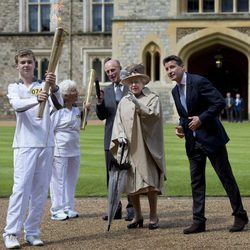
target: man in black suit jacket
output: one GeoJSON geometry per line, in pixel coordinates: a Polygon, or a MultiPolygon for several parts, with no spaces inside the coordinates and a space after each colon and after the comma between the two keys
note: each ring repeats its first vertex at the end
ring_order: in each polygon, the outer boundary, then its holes
{"type": "Polygon", "coordinates": [[[197,233],[205,231],[205,225],[206,221],[205,214],[205,174],[206,158],[208,157],[220,180],[229,198],[233,212],[234,219],[234,223],[229,230],[231,232],[242,231],[248,222],[247,214],[243,207],[241,196],[229,162],[226,146],[225,146],[229,139],[218,117],[221,111],[225,106],[225,101],[221,94],[212,85],[207,79],[201,76],[187,73],[184,68],[183,62],[179,57],[172,55],[163,59],[163,64],[168,75],[171,80],[177,83],[173,89],[172,93],[179,116],[179,126],[176,127],[176,135],[181,138],[185,137],[186,143],[186,152],[189,159],[193,202],[193,222],[190,227],[184,229],[183,234],[197,233]]]}
{"type": "MultiPolygon", "coordinates": [[[[116,100],[116,93],[117,87],[121,89],[122,93],[121,97],[127,94],[128,90],[128,86],[119,86],[121,80],[120,77],[121,66],[119,61],[109,58],[107,58],[105,62],[104,67],[105,71],[111,82],[111,84],[105,87],[100,96],[97,100],[96,109],[96,114],[100,120],[106,120],[105,124],[104,139],[104,145],[106,166],[107,178],[107,187],[109,180],[109,171],[111,166],[111,162],[112,156],[109,150],[111,137],[112,133],[113,124],[119,100],[116,100]]],[[[134,215],[132,204],[128,196],[128,203],[126,208],[127,210],[127,215],[124,220],[131,221],[134,215]]],[[[121,203],[120,203],[116,212],[114,219],[121,219],[122,214],[121,203]]],[[[106,220],[109,218],[105,214],[102,219],[106,220]]]]}

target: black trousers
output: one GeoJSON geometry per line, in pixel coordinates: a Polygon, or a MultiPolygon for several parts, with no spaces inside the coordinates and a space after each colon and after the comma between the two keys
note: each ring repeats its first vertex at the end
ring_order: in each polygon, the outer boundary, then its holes
{"type": "MultiPolygon", "coordinates": [[[[108,189],[109,181],[109,172],[111,168],[111,163],[112,155],[109,150],[105,150],[105,155],[106,169],[107,183],[107,187],[108,189]]],[[[132,203],[130,196],[128,194],[127,198],[128,202],[126,208],[132,207],[133,206],[132,203]]]]}
{"type": "Polygon", "coordinates": [[[233,122],[233,108],[232,107],[224,109],[226,110],[226,115],[228,123],[229,122],[233,122]]]}
{"type": "Polygon", "coordinates": [[[243,114],[241,110],[235,109],[235,122],[242,122],[242,118],[243,114]]]}
{"type": "Polygon", "coordinates": [[[208,157],[226,192],[229,198],[231,206],[233,211],[232,215],[239,217],[246,218],[247,214],[243,207],[242,201],[239,189],[235,179],[229,162],[228,157],[226,146],[222,147],[220,151],[210,155],[205,153],[200,143],[195,142],[194,150],[192,156],[189,156],[190,168],[191,182],[193,202],[193,221],[197,223],[206,221],[205,214],[205,199],[206,183],[205,176],[206,158],[208,157]]]}

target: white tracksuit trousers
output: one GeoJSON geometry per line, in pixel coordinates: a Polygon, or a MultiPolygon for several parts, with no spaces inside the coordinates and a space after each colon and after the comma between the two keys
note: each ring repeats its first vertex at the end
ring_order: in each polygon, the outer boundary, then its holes
{"type": "Polygon", "coordinates": [[[6,225],[3,236],[14,234],[18,237],[20,237],[22,228],[24,221],[24,227],[25,235],[32,235],[39,236],[40,232],[40,227],[45,205],[47,200],[49,184],[51,176],[53,155],[53,147],[49,147],[47,148],[20,148],[14,149],[14,182],[12,195],[9,200],[9,204],[6,222],[6,225]],[[27,210],[28,208],[28,214],[25,220],[27,210]]]}
{"type": "Polygon", "coordinates": [[[74,210],[74,203],[75,189],[77,182],[79,173],[80,163],[80,156],[68,157],[62,157],[54,156],[54,160],[53,164],[51,181],[50,185],[51,203],[52,201],[51,214],[55,214],[60,211],[64,211],[69,209],[74,210]]]}

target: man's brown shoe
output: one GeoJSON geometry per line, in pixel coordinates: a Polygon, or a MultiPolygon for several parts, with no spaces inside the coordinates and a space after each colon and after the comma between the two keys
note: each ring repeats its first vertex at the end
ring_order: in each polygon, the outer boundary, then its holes
{"type": "Polygon", "coordinates": [[[203,232],[205,231],[205,222],[201,222],[203,223],[195,223],[191,224],[191,226],[183,230],[183,233],[186,234],[191,234],[203,232]]]}
{"type": "Polygon", "coordinates": [[[238,232],[243,230],[246,224],[248,224],[249,221],[247,215],[245,218],[237,217],[235,216],[234,222],[233,226],[229,229],[229,232],[238,232]]]}

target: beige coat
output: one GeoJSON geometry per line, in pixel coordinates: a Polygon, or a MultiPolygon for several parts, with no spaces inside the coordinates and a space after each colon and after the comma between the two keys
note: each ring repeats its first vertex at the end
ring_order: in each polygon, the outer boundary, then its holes
{"type": "Polygon", "coordinates": [[[152,92],[145,86],[142,91],[143,94],[138,99],[140,106],[138,109],[133,102],[128,99],[128,96],[123,97],[119,104],[114,122],[111,141],[110,150],[119,163],[121,155],[119,145],[118,138],[121,137],[125,138],[127,142],[124,155],[122,162],[129,161],[132,167],[128,170],[127,187],[127,192],[132,194],[135,193],[147,192],[152,187],[160,193],[163,193],[164,189],[164,180],[166,180],[166,170],[164,144],[163,127],[163,123],[161,105],[159,98],[156,94],[152,92]]]}

